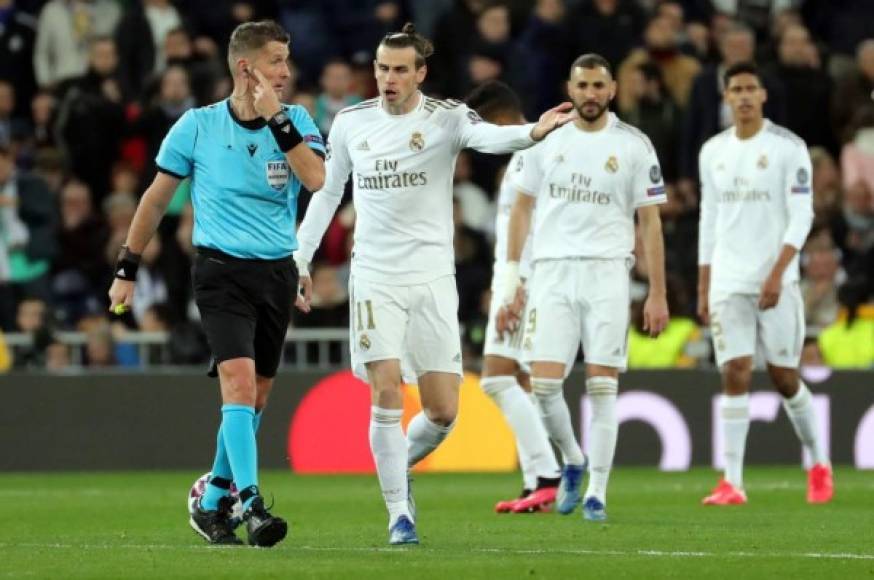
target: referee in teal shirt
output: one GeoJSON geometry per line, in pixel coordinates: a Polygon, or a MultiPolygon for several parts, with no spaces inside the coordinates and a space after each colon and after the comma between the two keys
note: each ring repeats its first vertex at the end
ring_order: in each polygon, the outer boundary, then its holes
{"type": "Polygon", "coordinates": [[[189,522],[196,532],[212,544],[241,544],[231,525],[230,483],[236,484],[243,506],[249,544],[264,547],[279,543],[287,533],[286,521],[268,513],[258,489],[256,431],[277,370],[299,278],[291,254],[298,247],[295,232],[297,199],[301,184],[312,192],[321,189],[324,179],[324,144],[312,119],[302,107],[281,104],[278,98],[290,76],[288,34],[273,21],[243,23],[232,32],[227,56],[234,84],[233,93],[227,100],[186,112],[169,131],[156,158],[158,173],[139,204],[115,269],[115,279],[109,291],[112,312],[129,309],[134,299],[134,283],[140,255],[153,235],[181,179],[190,177],[194,215],[193,244],[197,251],[193,268],[194,293],[220,381],[223,406],[212,476],[189,522]]]}

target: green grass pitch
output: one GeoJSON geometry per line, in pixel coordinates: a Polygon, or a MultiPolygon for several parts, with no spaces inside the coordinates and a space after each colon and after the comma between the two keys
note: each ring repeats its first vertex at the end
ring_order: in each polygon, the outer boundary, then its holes
{"type": "Polygon", "coordinates": [[[0,578],[314,578],[337,579],[399,578],[451,580],[521,578],[744,578],[874,578],[874,474],[846,469],[836,470],[836,497],[831,505],[809,506],[804,502],[805,474],[798,468],[750,468],[745,475],[750,504],[742,507],[704,508],[698,503],[717,479],[710,469],[674,474],[628,468],[616,470],[611,481],[608,525],[583,521],[580,514],[495,515],[492,510],[495,501],[514,494],[520,485],[518,475],[419,475],[415,481],[421,546],[397,548],[386,546],[386,519],[375,476],[303,477],[275,471],[262,474],[262,489],[276,497],[275,512],[291,521],[290,537],[273,549],[209,547],[187,527],[186,490],[199,473],[0,474],[0,578]]]}

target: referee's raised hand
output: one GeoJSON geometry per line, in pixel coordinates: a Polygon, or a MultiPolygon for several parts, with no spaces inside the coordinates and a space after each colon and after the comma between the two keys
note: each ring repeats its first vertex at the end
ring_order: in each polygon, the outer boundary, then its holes
{"type": "Polygon", "coordinates": [[[249,67],[250,74],[257,83],[253,90],[253,105],[257,113],[266,120],[270,120],[275,115],[282,110],[277,92],[262,72],[252,67],[249,67]]]}

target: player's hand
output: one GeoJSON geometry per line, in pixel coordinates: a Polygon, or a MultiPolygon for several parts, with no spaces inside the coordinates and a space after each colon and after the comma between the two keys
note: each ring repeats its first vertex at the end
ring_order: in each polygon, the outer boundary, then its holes
{"type": "Polygon", "coordinates": [[[133,303],[135,282],[133,281],[115,278],[109,290],[108,295],[111,303],[109,308],[110,312],[118,315],[131,309],[133,303]]]}
{"type": "Polygon", "coordinates": [[[538,122],[533,128],[531,132],[531,138],[535,141],[540,141],[552,131],[577,118],[577,113],[571,102],[565,102],[543,113],[538,122]]]}
{"type": "Polygon", "coordinates": [[[311,311],[312,288],[312,280],[309,269],[309,262],[302,258],[295,257],[295,262],[298,273],[298,291],[295,300],[295,305],[301,312],[308,313],[311,311]]]}
{"type": "Polygon", "coordinates": [[[706,325],[710,324],[709,315],[709,299],[707,291],[698,290],[697,307],[697,314],[702,323],[706,325]]]}
{"type": "Polygon", "coordinates": [[[779,300],[782,284],[782,275],[779,273],[772,272],[765,281],[762,287],[759,298],[758,304],[759,310],[767,310],[776,306],[779,300]]]}
{"type": "Polygon", "coordinates": [[[505,332],[512,334],[516,332],[521,322],[521,317],[525,306],[526,296],[524,288],[521,285],[517,287],[515,295],[512,302],[503,304],[498,311],[496,318],[496,329],[498,333],[498,338],[502,340],[505,332]]]}
{"type": "Polygon", "coordinates": [[[254,98],[253,105],[257,113],[262,116],[265,120],[269,120],[275,115],[282,110],[280,102],[276,92],[267,79],[259,70],[249,67],[250,74],[257,83],[253,90],[253,94],[254,98]]]}
{"type": "Polygon", "coordinates": [[[643,330],[649,332],[650,337],[655,338],[664,330],[668,323],[669,319],[669,313],[666,298],[662,295],[656,295],[650,294],[645,302],[643,314],[643,330]]]}

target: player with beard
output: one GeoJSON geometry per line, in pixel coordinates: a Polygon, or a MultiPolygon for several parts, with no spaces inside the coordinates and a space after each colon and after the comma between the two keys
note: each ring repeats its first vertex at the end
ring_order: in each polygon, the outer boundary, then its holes
{"type": "Polygon", "coordinates": [[[517,184],[521,192],[511,211],[503,303],[497,322],[499,332],[518,325],[523,306],[516,293],[520,285],[519,262],[531,226],[533,206],[537,204],[533,227],[533,273],[524,324],[526,360],[530,362],[532,383],[550,439],[559,447],[564,463],[556,504],[557,512],[569,515],[581,501],[579,488],[588,464],[591,474],[583,503],[583,515],[586,520],[606,521],[606,491],[616,445],[618,426],[616,408],[618,373],[626,368],[630,304],[629,279],[635,241],[635,211],[640,223],[649,278],[649,294],[644,307],[644,328],[656,337],[669,321],[665,287],[663,239],[658,205],[667,200],[658,160],[649,139],[638,130],[618,120],[607,108],[617,92],[609,63],[598,54],[584,54],[572,64],[567,89],[580,118],[549,135],[542,144],[531,151],[517,184]],[[569,410],[563,396],[563,383],[575,361],[581,342],[586,362],[586,389],[593,414],[588,439],[589,458],[584,455],[574,435],[569,410]]]}

